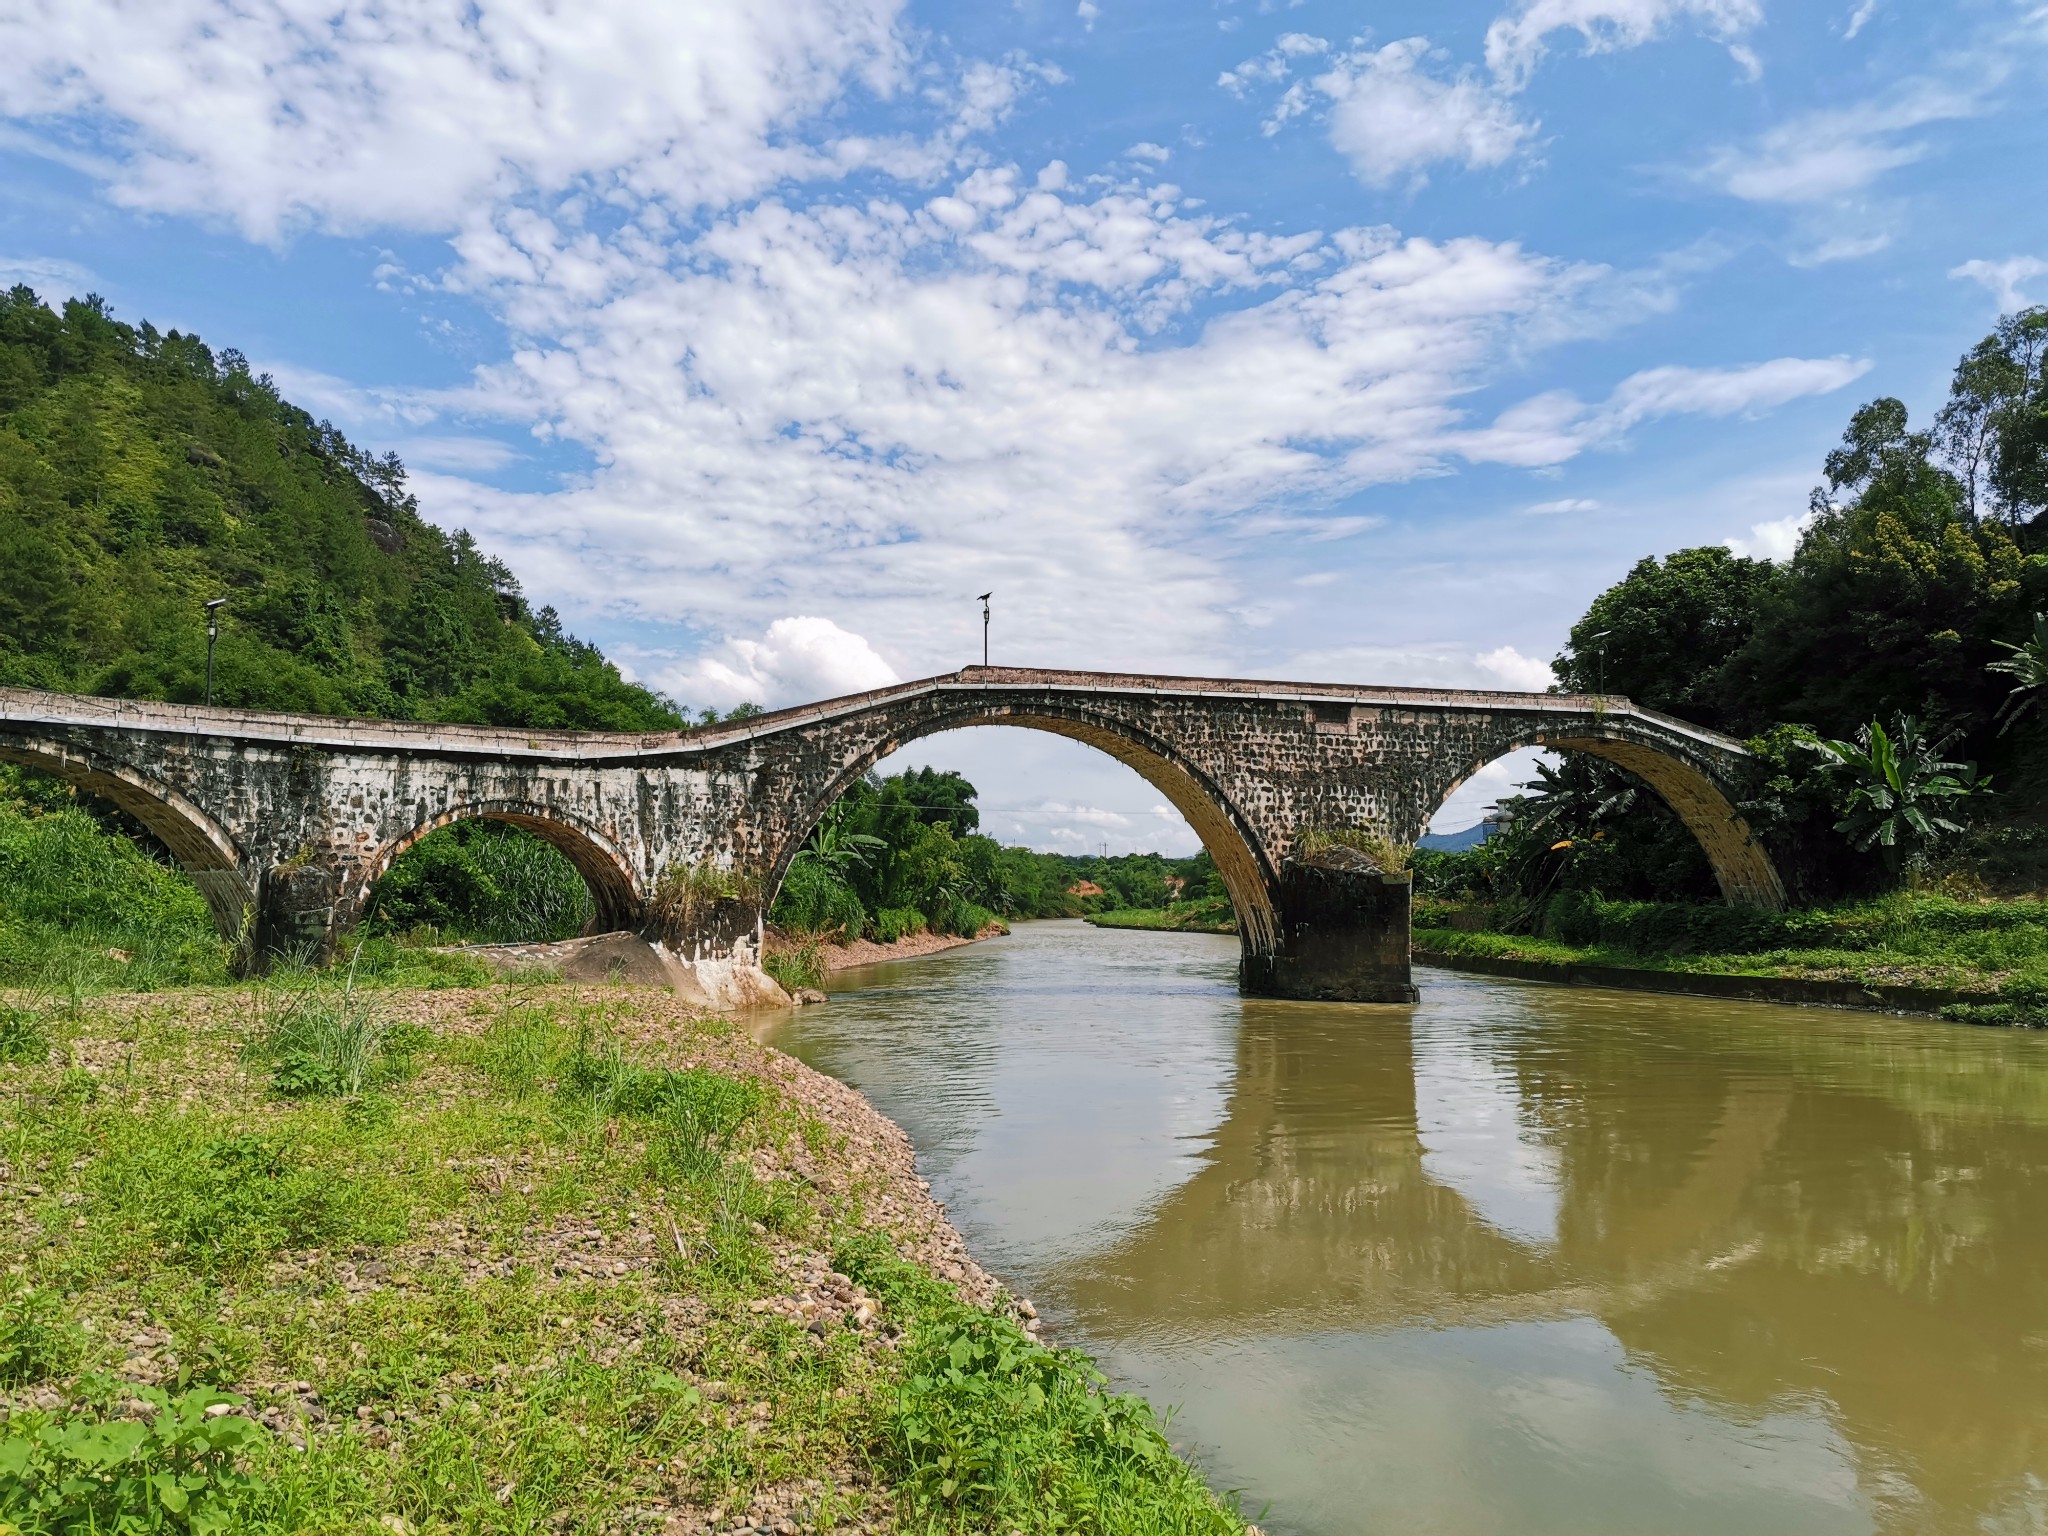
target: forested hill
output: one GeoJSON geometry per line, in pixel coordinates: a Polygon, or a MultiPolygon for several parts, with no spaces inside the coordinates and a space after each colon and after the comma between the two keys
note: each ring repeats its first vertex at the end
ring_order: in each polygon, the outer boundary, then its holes
{"type": "Polygon", "coordinates": [[[206,601],[225,597],[216,658],[215,701],[254,708],[541,727],[653,730],[683,723],[673,702],[627,681],[595,648],[563,634],[553,610],[530,611],[511,572],[461,532],[450,535],[421,518],[396,456],[375,459],[287,400],[236,351],[213,352],[196,337],[117,322],[99,300],[71,301],[57,314],[23,286],[0,297],[0,684],[196,703],[204,693],[206,601]]]}

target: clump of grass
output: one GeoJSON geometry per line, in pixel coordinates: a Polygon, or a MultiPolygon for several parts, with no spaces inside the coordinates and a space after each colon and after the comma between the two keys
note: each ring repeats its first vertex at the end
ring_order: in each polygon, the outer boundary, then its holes
{"type": "Polygon", "coordinates": [[[817,939],[811,938],[793,946],[771,950],[763,959],[763,969],[792,994],[803,989],[822,991],[826,977],[821,945],[817,939]]]}
{"type": "Polygon", "coordinates": [[[84,1341],[81,1332],[69,1322],[57,1297],[48,1289],[21,1284],[0,1305],[0,1386],[28,1386],[74,1370],[83,1352],[84,1341]]]}
{"type": "Polygon", "coordinates": [[[1111,1393],[1102,1374],[1078,1352],[1046,1348],[1011,1319],[967,1306],[953,1289],[899,1258],[885,1240],[870,1233],[840,1248],[835,1265],[875,1295],[905,1330],[900,1382],[873,1424],[878,1462],[904,1498],[907,1530],[930,1532],[1041,1530],[1111,1531],[1130,1536],[1241,1536],[1246,1523],[1231,1501],[1217,1499],[1170,1447],[1158,1417],[1140,1397],[1111,1393]]]}
{"type": "Polygon", "coordinates": [[[40,1010],[23,1006],[0,1005],[0,1064],[19,1065],[39,1063],[47,1059],[50,1043],[40,1010]]]}
{"type": "MultiPolygon", "coordinates": [[[[245,1461],[270,1438],[262,1426],[229,1410],[245,1406],[246,1399],[199,1386],[174,1397],[159,1388],[121,1384],[120,1393],[156,1410],[148,1418],[107,1418],[96,1412],[22,1413],[9,1420],[0,1443],[0,1508],[14,1523],[0,1529],[64,1536],[95,1533],[185,1533],[209,1536],[238,1529],[241,1511],[265,1491],[263,1482],[243,1468],[245,1461]]],[[[104,1382],[99,1395],[111,1399],[116,1384],[104,1382]]]]}
{"type": "Polygon", "coordinates": [[[698,861],[670,863],[660,874],[649,902],[649,913],[665,934],[684,941],[713,926],[750,926],[762,900],[760,877],[749,871],[725,867],[707,859],[698,861]]]}
{"type": "Polygon", "coordinates": [[[1335,848],[1346,848],[1362,854],[1384,873],[1398,873],[1409,867],[1414,851],[1410,846],[1379,832],[1366,829],[1341,829],[1314,829],[1303,832],[1296,841],[1299,852],[1306,857],[1335,848]]]}
{"type": "Polygon", "coordinates": [[[357,989],[353,966],[339,985],[320,973],[303,972],[265,992],[265,1030],[252,1050],[272,1064],[273,1087],[283,1098],[356,1098],[405,1076],[427,1037],[424,1031],[390,1018],[376,996],[357,989]]]}

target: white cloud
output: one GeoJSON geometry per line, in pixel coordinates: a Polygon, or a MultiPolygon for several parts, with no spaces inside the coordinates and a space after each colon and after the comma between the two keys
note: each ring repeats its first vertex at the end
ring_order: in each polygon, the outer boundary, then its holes
{"type": "Polygon", "coordinates": [[[1861,0],[1848,19],[1844,32],[1844,41],[1853,40],[1859,35],[1874,16],[1878,6],[1878,0],[1861,0]]]}
{"type": "Polygon", "coordinates": [[[521,460],[524,456],[510,445],[497,439],[471,436],[448,435],[405,438],[390,442],[388,446],[398,453],[409,469],[434,470],[457,474],[493,472],[521,460]]]}
{"type": "Polygon", "coordinates": [[[1076,9],[1076,14],[1083,24],[1084,28],[1091,31],[1100,15],[1100,7],[1095,0],[1079,0],[1076,9]]]}
{"type": "Polygon", "coordinates": [[[1486,32],[1486,62],[1506,89],[1520,90],[1546,54],[1551,34],[1563,30],[1577,31],[1586,53],[1602,53],[1637,47],[1656,39],[1677,23],[1690,22],[1720,41],[1732,43],[1764,20],[1761,0],[1523,0],[1512,12],[1495,20],[1486,32]]]}
{"type": "Polygon", "coordinates": [[[902,679],[863,637],[819,616],[794,616],[774,620],[761,639],[728,640],[719,653],[655,674],[657,683],[675,696],[725,706],[750,701],[775,707],[884,687],[902,679]]]}
{"type": "Polygon", "coordinates": [[[1597,500],[1585,498],[1563,498],[1529,505],[1522,510],[1528,515],[1546,516],[1598,510],[1602,504],[1597,500]]]}
{"type": "MultiPolygon", "coordinates": [[[[1331,141],[1367,185],[1386,186],[1403,180],[1419,183],[1427,167],[1447,161],[1478,169],[1503,164],[1532,141],[1539,125],[1519,114],[1515,102],[1558,30],[1576,30],[1588,54],[1635,47],[1653,40],[1679,21],[1691,21],[1724,42],[1749,79],[1761,76],[1761,62],[1738,38],[1761,20],[1760,0],[1525,0],[1491,24],[1485,42],[1491,80],[1467,70],[1445,72],[1445,56],[1424,37],[1410,37],[1373,49],[1357,38],[1350,49],[1330,55],[1329,68],[1309,79],[1292,79],[1260,126],[1269,137],[1295,118],[1321,112],[1331,141]]],[[[1284,34],[1273,48],[1220,74],[1217,84],[1242,98],[1255,88],[1288,82],[1304,59],[1330,52],[1328,40],[1302,33],[1284,34]]]]}
{"type": "Polygon", "coordinates": [[[103,143],[117,200],[137,208],[231,218],[251,238],[273,240],[297,226],[449,228],[480,199],[565,190],[583,180],[685,205],[727,202],[756,192],[804,156],[777,137],[859,78],[878,91],[893,86],[901,51],[893,30],[901,0],[792,0],[766,8],[732,2],[677,7],[594,0],[566,9],[538,0],[395,0],[375,6],[315,7],[282,0],[156,0],[23,0],[0,14],[0,113],[52,128],[44,141],[58,149],[78,130],[103,143]]]}
{"type": "Polygon", "coordinates": [[[1976,114],[1981,108],[1982,92],[1923,80],[1883,100],[1803,114],[1769,130],[1747,146],[1723,148],[1694,174],[1701,180],[1726,194],[1749,201],[1801,205],[1835,202],[1867,188],[1886,173],[1924,158],[1930,151],[1926,141],[1910,137],[1914,129],[1976,114]]]}
{"type": "Polygon", "coordinates": [[[1129,159],[1143,161],[1156,165],[1162,164],[1171,158],[1171,150],[1156,143],[1145,141],[1133,145],[1125,151],[1125,157],[1129,159]]]}
{"type": "Polygon", "coordinates": [[[1330,46],[1326,39],[1303,33],[1286,33],[1278,38],[1273,48],[1219,75],[1217,84],[1242,99],[1253,86],[1275,84],[1289,76],[1298,60],[1327,53],[1330,46]]]}
{"type": "Polygon", "coordinates": [[[1512,646],[1503,645],[1492,651],[1476,655],[1473,661],[1481,672],[1497,680],[1494,686],[1512,691],[1539,692],[1547,690],[1555,681],[1555,676],[1548,662],[1523,655],[1512,646]]]}
{"type": "Polygon", "coordinates": [[[1995,296],[2002,313],[2027,307],[2030,302],[2024,287],[2033,280],[2048,274],[2048,261],[2033,256],[2021,256],[1998,261],[1974,259],[1949,270],[1948,276],[1978,282],[1995,296]]]}
{"type": "Polygon", "coordinates": [[[46,302],[59,305],[67,299],[84,297],[101,287],[99,279],[87,268],[69,261],[53,258],[0,258],[0,288],[26,284],[46,302]]]}
{"type": "MultiPolygon", "coordinates": [[[[1226,668],[1262,617],[1237,588],[1244,534],[1266,526],[1294,542],[1344,539],[1373,523],[1327,510],[1347,494],[1477,461],[1556,465],[1657,415],[1755,410],[1852,376],[1860,364],[1783,359],[1748,370],[1651,369],[1623,382],[1604,406],[1553,393],[1475,427],[1467,400],[1541,349],[1641,310],[1631,279],[1482,238],[1415,240],[1376,226],[1263,234],[1197,208],[1152,167],[1126,181],[999,164],[973,138],[1058,73],[1019,59],[919,74],[934,127],[921,141],[795,143],[788,127],[861,76],[886,89],[899,62],[883,0],[647,10],[608,0],[559,25],[533,0],[403,0],[313,24],[267,0],[235,8],[166,0],[116,49],[109,0],[41,1],[31,51],[7,51],[24,24],[0,21],[0,101],[98,125],[118,197],[232,220],[261,237],[304,219],[336,230],[376,221],[453,228],[446,270],[411,280],[473,299],[504,322],[513,350],[459,390],[380,390],[277,367],[286,390],[381,442],[429,443],[415,484],[431,516],[470,527],[585,631],[593,614],[733,640],[645,670],[686,698],[782,702],[960,664],[979,652],[977,592],[995,588],[997,660],[1226,668]],[[507,422],[588,452],[595,469],[561,491],[506,493],[462,477],[494,452],[473,437],[478,421],[507,422]],[[872,171],[855,196],[840,174],[855,163],[872,171]]],[[[1464,644],[1441,653],[1448,680],[1497,685],[1504,657],[1464,644]]],[[[1352,71],[1440,90],[1409,54],[1352,71]]],[[[1322,58],[1319,40],[1290,33],[1285,58],[1322,58]]],[[[1493,154],[1461,127],[1457,156],[1493,154]]]]}
{"type": "Polygon", "coordinates": [[[1373,50],[1341,54],[1311,83],[1329,102],[1329,137],[1363,182],[1377,187],[1420,174],[1427,165],[1452,160],[1473,169],[1502,164],[1535,132],[1535,124],[1521,120],[1510,103],[1469,73],[1445,81],[1422,68],[1433,55],[1426,38],[1413,37],[1373,50]]]}
{"type": "Polygon", "coordinates": [[[1738,556],[1780,562],[1788,561],[1796,551],[1801,535],[1812,519],[1813,513],[1809,511],[1754,524],[1748,538],[1734,537],[1725,541],[1728,548],[1738,556]]]}
{"type": "Polygon", "coordinates": [[[1503,411],[1490,426],[1458,435],[1465,456],[1535,468],[1564,462],[1591,447],[1611,444],[1644,422],[1676,415],[1720,417],[1766,411],[1798,398],[1834,392],[1869,371],[1869,360],[1782,358],[1744,367],[1716,369],[1669,366],[1643,370],[1621,381],[1604,404],[1590,407],[1567,391],[1548,391],[1503,411]]]}

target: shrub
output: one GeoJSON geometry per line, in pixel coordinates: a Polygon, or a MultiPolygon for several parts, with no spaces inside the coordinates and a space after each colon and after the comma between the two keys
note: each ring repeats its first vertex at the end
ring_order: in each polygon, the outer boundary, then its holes
{"type": "Polygon", "coordinates": [[[763,960],[763,968],[787,990],[794,992],[800,989],[819,990],[823,988],[826,975],[820,944],[815,938],[794,947],[770,951],[763,960]]]}
{"type": "Polygon", "coordinates": [[[875,938],[882,943],[893,943],[902,938],[926,931],[927,921],[923,913],[913,908],[885,908],[877,913],[874,920],[875,938]]]}
{"type": "Polygon", "coordinates": [[[405,852],[377,884],[372,895],[370,921],[378,932],[402,932],[429,926],[457,940],[489,942],[539,942],[566,939],[580,932],[592,916],[591,897],[581,875],[559,850],[525,829],[486,821],[466,821],[434,831],[405,852]]]}
{"type": "Polygon", "coordinates": [[[120,1390],[156,1410],[150,1419],[107,1419],[86,1414],[20,1414],[8,1422],[0,1447],[0,1510],[22,1530],[50,1536],[92,1536],[96,1533],[186,1533],[207,1536],[236,1529],[238,1508],[264,1485],[238,1464],[269,1438],[263,1427],[233,1412],[208,1414],[215,1407],[240,1408],[246,1400],[199,1386],[174,1397],[155,1387],[123,1385],[120,1390]]]}
{"type": "Polygon", "coordinates": [[[932,918],[932,927],[938,932],[964,938],[975,938],[997,920],[995,914],[987,908],[962,898],[955,897],[944,900],[932,918]]]}
{"type": "Polygon", "coordinates": [[[791,932],[809,935],[857,935],[866,924],[866,913],[854,889],[831,867],[819,860],[800,860],[793,864],[773,905],[772,916],[777,925],[791,932]]]}

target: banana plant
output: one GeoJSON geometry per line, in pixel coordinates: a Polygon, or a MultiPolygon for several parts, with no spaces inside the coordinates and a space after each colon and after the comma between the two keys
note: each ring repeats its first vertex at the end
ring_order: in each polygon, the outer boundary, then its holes
{"type": "Polygon", "coordinates": [[[2017,679],[1995,717],[2001,721],[2001,735],[2031,709],[2038,705],[2048,684],[2048,615],[2036,614],[2032,637],[2019,644],[1997,641],[1992,642],[2012,654],[2005,658],[1988,663],[1987,670],[2009,675],[2017,679]]]}
{"type": "Polygon", "coordinates": [[[1876,720],[1859,729],[1855,742],[1832,740],[1816,742],[1842,794],[1836,828],[1862,853],[1878,848],[1891,870],[1922,868],[1929,850],[1944,836],[1963,831],[1961,824],[1942,813],[1948,805],[1984,791],[1989,778],[1979,778],[1972,763],[1950,761],[1941,757],[1961,733],[1952,733],[1930,744],[1915,717],[1900,716],[1890,734],[1876,720]]]}

